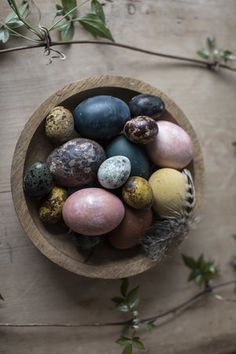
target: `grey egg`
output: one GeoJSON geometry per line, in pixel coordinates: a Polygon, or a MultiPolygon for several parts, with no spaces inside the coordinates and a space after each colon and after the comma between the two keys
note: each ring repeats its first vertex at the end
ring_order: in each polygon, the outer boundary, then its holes
{"type": "Polygon", "coordinates": [[[44,196],[50,192],[53,187],[53,178],[48,166],[46,163],[38,162],[36,162],[30,166],[26,172],[25,176],[24,177],[24,189],[25,193],[29,196],[37,197],[44,196]]]}

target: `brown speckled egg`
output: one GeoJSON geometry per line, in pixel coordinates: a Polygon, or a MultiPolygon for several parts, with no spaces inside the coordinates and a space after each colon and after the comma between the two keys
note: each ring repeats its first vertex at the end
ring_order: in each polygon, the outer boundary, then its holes
{"type": "Polygon", "coordinates": [[[137,117],[132,119],[127,122],[126,123],[124,127],[124,132],[128,139],[134,143],[142,144],[146,144],[150,142],[155,138],[158,133],[158,127],[157,122],[153,119],[149,117],[145,116],[139,116],[137,117]]]}
{"type": "Polygon", "coordinates": [[[125,216],[120,225],[108,234],[108,240],[113,247],[120,249],[126,249],[131,248],[137,245],[142,238],[152,222],[152,210],[150,209],[137,210],[126,207],[125,210],[125,216]]]}
{"type": "Polygon", "coordinates": [[[72,113],[67,109],[61,106],[58,106],[53,108],[46,118],[45,127],[45,133],[48,138],[54,143],[59,145],[64,143],[76,137],[78,137],[78,133],[75,131],[74,126],[74,121],[72,113]]]}
{"type": "Polygon", "coordinates": [[[96,180],[97,171],[100,165],[106,158],[105,153],[102,147],[97,143],[89,139],[79,138],[68,141],[68,142],[53,151],[49,156],[47,160],[50,170],[54,178],[59,185],[67,187],[82,187],[96,180]]]}
{"type": "Polygon", "coordinates": [[[58,187],[54,187],[51,191],[48,197],[43,202],[40,207],[39,211],[39,215],[40,219],[43,223],[50,224],[55,224],[61,221],[62,217],[62,210],[64,203],[67,198],[67,192],[65,189],[58,187]]]}
{"type": "Polygon", "coordinates": [[[119,225],[123,218],[125,213],[124,205],[120,199],[111,193],[101,188],[85,188],[87,189],[82,189],[72,194],[66,201],[63,208],[63,218],[68,227],[69,227],[74,231],[81,234],[90,236],[101,235],[110,232],[119,225]]]}
{"type": "Polygon", "coordinates": [[[137,176],[132,176],[134,177],[130,177],[122,189],[122,196],[124,201],[130,206],[136,209],[139,209],[151,207],[153,200],[153,195],[151,187],[148,181],[141,177],[137,176]]]}
{"type": "Polygon", "coordinates": [[[179,126],[173,123],[166,121],[158,121],[159,130],[158,134],[153,141],[146,145],[148,155],[151,161],[155,164],[161,167],[166,167],[179,169],[183,168],[189,164],[193,157],[193,148],[191,139],[187,132],[179,126]]]}

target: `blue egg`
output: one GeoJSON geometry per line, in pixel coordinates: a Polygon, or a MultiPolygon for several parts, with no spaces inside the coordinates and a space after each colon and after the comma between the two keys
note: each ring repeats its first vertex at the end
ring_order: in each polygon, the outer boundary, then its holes
{"type": "Polygon", "coordinates": [[[145,152],[141,147],[136,144],[131,143],[126,137],[122,136],[118,136],[108,145],[106,149],[106,153],[107,157],[110,157],[119,155],[126,156],[130,160],[131,164],[131,172],[130,176],[139,176],[148,179],[151,173],[151,165],[148,158],[145,153],[145,152]]]}
{"type": "Polygon", "coordinates": [[[111,96],[100,95],[89,98],[81,102],[75,109],[73,115],[74,115],[75,127],[78,132],[80,136],[92,139],[109,139],[119,134],[123,128],[124,124],[130,119],[130,111],[128,106],[125,102],[118,98],[111,96]]]}

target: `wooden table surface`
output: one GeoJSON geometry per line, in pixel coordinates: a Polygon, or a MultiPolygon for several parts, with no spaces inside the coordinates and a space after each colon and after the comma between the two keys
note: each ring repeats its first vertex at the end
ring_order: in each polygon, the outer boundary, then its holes
{"type": "MultiPolygon", "coordinates": [[[[205,189],[200,221],[180,251],[197,257],[202,251],[207,257],[216,259],[222,271],[220,281],[231,279],[235,275],[229,264],[229,259],[235,248],[231,235],[236,232],[236,192],[235,151],[231,144],[236,138],[236,125],[235,121],[236,103],[235,97],[236,75],[231,72],[222,71],[217,73],[192,65],[160,59],[120,49],[87,45],[62,48],[68,57],[66,61],[55,60],[53,64],[48,65],[42,49],[12,53],[0,57],[0,111],[1,117],[0,144],[0,211],[1,215],[0,232],[0,290],[6,300],[0,303],[0,322],[29,323],[35,322],[74,323],[97,321],[114,321],[123,317],[113,311],[110,298],[117,294],[120,282],[89,279],[75,275],[59,268],[44,257],[25,236],[17,220],[11,198],[9,175],[12,157],[16,142],[25,123],[33,112],[49,95],[70,82],[96,74],[118,74],[140,79],[157,87],[168,95],[182,108],[194,127],[202,144],[205,162],[205,189]]],[[[121,0],[106,4],[105,8],[115,40],[151,49],[193,57],[195,51],[203,46],[207,35],[216,35],[220,47],[236,51],[236,0],[213,0],[121,0]]],[[[236,304],[209,299],[201,302],[182,314],[163,324],[152,334],[141,333],[149,354],[223,354],[236,353],[236,304]]],[[[0,328],[0,354],[57,354],[72,353],[87,354],[121,354],[121,348],[113,342],[120,334],[120,327],[94,328],[0,328]]],[[[197,290],[195,286],[185,282],[189,272],[182,264],[180,253],[176,252],[174,256],[166,261],[163,265],[131,279],[132,285],[139,284],[141,289],[140,315],[152,315],[181,302],[197,290]]],[[[48,19],[54,5],[53,1],[39,0],[39,4],[48,19]]],[[[76,38],[88,38],[78,27],[76,38]]],[[[220,292],[232,297],[232,288],[220,292]]],[[[1,9],[6,11],[6,5],[1,4],[1,9]]]]}

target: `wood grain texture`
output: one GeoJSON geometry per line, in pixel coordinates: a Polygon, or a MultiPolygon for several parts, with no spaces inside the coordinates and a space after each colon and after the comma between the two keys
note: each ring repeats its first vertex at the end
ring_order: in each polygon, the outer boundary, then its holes
{"type": "MultiPolygon", "coordinates": [[[[114,321],[124,317],[115,312],[109,299],[118,293],[119,281],[91,279],[79,276],[64,270],[51,262],[39,252],[25,235],[16,217],[10,193],[10,167],[16,142],[25,124],[37,107],[53,93],[70,82],[94,75],[105,74],[128,76],[147,82],[163,91],[182,108],[195,130],[202,146],[205,164],[205,184],[200,222],[182,245],[181,253],[197,256],[203,251],[207,258],[214,258],[221,269],[221,281],[233,278],[235,274],[229,265],[229,259],[236,247],[230,236],[235,232],[236,188],[235,151],[230,143],[236,138],[235,114],[236,108],[235,94],[236,80],[234,75],[223,72],[215,73],[197,67],[154,58],[122,50],[102,48],[98,46],[74,46],[62,48],[68,57],[66,61],[55,61],[53,65],[46,65],[48,58],[44,58],[41,49],[26,53],[13,53],[0,58],[1,83],[0,88],[1,125],[0,136],[1,145],[0,154],[0,288],[5,300],[0,306],[1,322],[65,322],[80,323],[88,321],[114,321]]],[[[235,40],[236,25],[235,16],[236,0],[180,0],[143,0],[135,1],[119,0],[105,6],[110,26],[116,40],[152,49],[183,55],[194,56],[195,51],[203,46],[207,35],[212,34],[216,36],[220,47],[236,51],[235,40]],[[131,16],[127,10],[130,4],[135,5],[135,13],[131,16]]],[[[232,304],[209,299],[199,303],[183,314],[162,324],[153,334],[147,334],[144,330],[140,333],[150,354],[225,354],[234,353],[236,349],[235,336],[236,313],[232,304]]],[[[75,354],[121,354],[121,347],[113,343],[120,333],[120,328],[48,329],[6,329],[0,328],[0,350],[5,354],[63,354],[67,352],[75,354]]],[[[160,312],[182,301],[198,290],[187,281],[188,271],[183,265],[178,251],[167,262],[131,279],[132,286],[139,284],[141,288],[141,316],[160,312]]],[[[39,3],[45,17],[44,23],[49,23],[55,2],[42,0],[39,3]]],[[[220,293],[226,297],[233,296],[232,289],[228,288],[220,293]]],[[[89,38],[78,29],[77,38],[89,38]]],[[[6,7],[6,2],[1,2],[0,7],[6,7]]]]}

